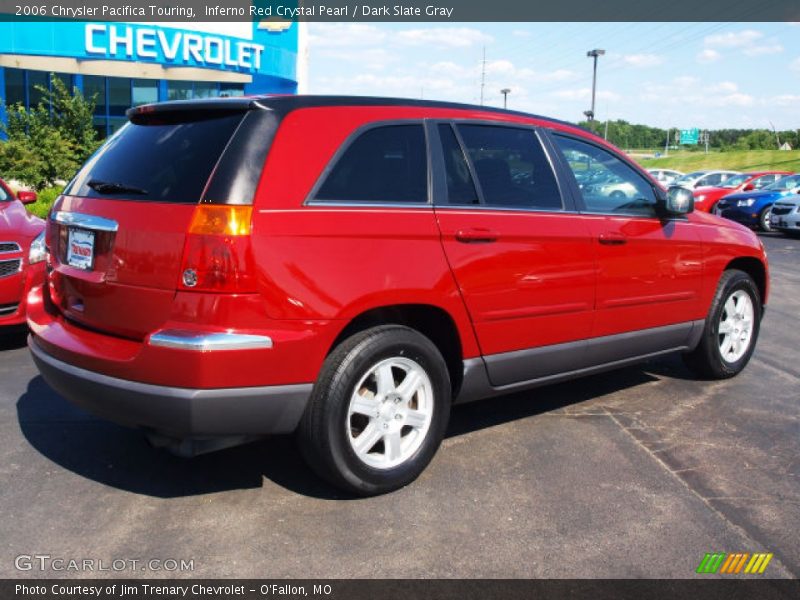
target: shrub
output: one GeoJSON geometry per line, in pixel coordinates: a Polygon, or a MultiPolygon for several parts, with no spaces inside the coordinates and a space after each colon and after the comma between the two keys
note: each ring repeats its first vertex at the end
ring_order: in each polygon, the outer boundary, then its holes
{"type": "Polygon", "coordinates": [[[27,210],[33,214],[41,218],[46,218],[50,209],[58,196],[62,193],[64,187],[60,186],[49,187],[38,192],[38,197],[36,202],[28,205],[26,205],[27,210]]]}

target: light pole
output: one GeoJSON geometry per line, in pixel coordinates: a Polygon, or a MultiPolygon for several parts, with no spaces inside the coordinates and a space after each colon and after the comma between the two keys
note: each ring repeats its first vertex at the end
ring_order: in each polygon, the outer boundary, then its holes
{"type": "Polygon", "coordinates": [[[597,65],[598,57],[605,54],[605,50],[601,49],[594,49],[587,52],[587,57],[593,57],[593,72],[592,89],[591,108],[589,111],[585,111],[584,114],[591,123],[594,119],[595,113],[595,101],[596,85],[597,65]]]}
{"type": "Polygon", "coordinates": [[[507,96],[511,91],[511,89],[507,88],[505,88],[500,90],[501,94],[503,94],[504,100],[504,104],[503,108],[506,109],[507,107],[507,96]]]}

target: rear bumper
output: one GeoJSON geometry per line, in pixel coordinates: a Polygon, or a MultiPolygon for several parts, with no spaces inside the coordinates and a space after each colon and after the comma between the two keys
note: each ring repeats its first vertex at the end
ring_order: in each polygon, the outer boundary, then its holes
{"type": "Polygon", "coordinates": [[[144,428],[163,435],[180,439],[198,439],[228,436],[253,436],[292,432],[297,427],[311,392],[312,384],[281,385],[256,387],[203,389],[183,388],[149,384],[115,378],[68,364],[51,356],[30,335],[28,344],[34,360],[46,382],[56,391],[75,404],[99,416],[123,425],[144,428]]]}

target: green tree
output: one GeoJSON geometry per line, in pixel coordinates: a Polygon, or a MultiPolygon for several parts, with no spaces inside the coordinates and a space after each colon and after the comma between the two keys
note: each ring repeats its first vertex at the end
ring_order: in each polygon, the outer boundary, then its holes
{"type": "Polygon", "coordinates": [[[3,124],[0,129],[6,139],[0,145],[0,170],[8,177],[39,190],[54,185],[57,181],[70,179],[78,168],[98,146],[99,142],[92,126],[92,116],[95,104],[93,98],[88,100],[76,89],[72,95],[61,80],[51,75],[52,89],[38,87],[44,96],[38,105],[27,110],[20,104],[6,106],[7,124],[3,124]]]}

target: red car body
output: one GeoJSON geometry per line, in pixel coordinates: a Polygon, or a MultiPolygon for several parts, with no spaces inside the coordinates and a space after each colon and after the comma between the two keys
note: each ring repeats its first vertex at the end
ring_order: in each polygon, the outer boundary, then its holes
{"type": "Polygon", "coordinates": [[[781,171],[760,171],[741,174],[748,177],[735,187],[717,187],[711,186],[703,187],[693,190],[693,194],[695,199],[695,210],[711,213],[718,201],[727,195],[744,191],[748,191],[761,188],[753,183],[767,175],[776,175],[778,177],[766,182],[765,185],[772,183],[781,177],[792,174],[791,172],[781,171]]]}
{"type": "MultiPolygon", "coordinates": [[[[271,112],[273,120],[270,149],[256,161],[252,207],[219,209],[246,216],[245,236],[202,239],[211,204],[142,202],[136,194],[96,197],[65,195],[57,200],[48,223],[49,278],[30,294],[28,311],[33,355],[49,383],[73,401],[118,422],[143,427],[180,439],[294,431],[325,359],[340,340],[363,325],[383,321],[415,323],[447,352],[453,375],[454,402],[472,400],[590,371],[594,364],[628,364],[632,344],[637,358],[665,350],[646,341],[593,350],[587,341],[651,330],[676,337],[659,341],[672,349],[688,348],[699,335],[698,324],[705,319],[723,271],[733,265],[753,274],[765,302],[769,293],[766,253],[754,234],[742,227],[696,211],[677,219],[589,213],[575,207],[576,186],[562,189],[568,209],[548,211],[435,206],[424,204],[310,201],[320,179],[349,138],[378,123],[476,122],[539,128],[543,137],[558,131],[614,153],[654,188],[659,185],[604,140],[571,125],[534,116],[458,105],[367,99],[329,100],[310,97],[220,101],[194,105],[271,112]],[[206,244],[228,243],[225,268],[239,269],[230,289],[197,291],[192,255],[202,256],[206,244]],[[561,347],[571,368],[555,370],[543,360],[530,367],[520,383],[517,367],[498,368],[498,356],[561,347]],[[72,267],[65,258],[72,228],[94,230],[94,262],[90,269],[72,267]],[[251,335],[270,340],[269,346],[214,351],[212,346],[188,347],[186,340],[211,336],[251,335]]],[[[144,119],[172,108],[147,107],[133,111],[131,119],[144,119]]],[[[226,177],[224,156],[213,177],[226,177]]],[[[436,197],[436,169],[432,169],[431,194],[436,197]]]]}
{"type": "Polygon", "coordinates": [[[4,181],[0,180],[0,327],[24,324],[26,317],[26,302],[28,294],[32,287],[43,284],[44,276],[44,261],[33,264],[29,264],[29,253],[32,241],[45,229],[45,222],[27,211],[23,204],[37,200],[33,192],[20,192],[18,198],[4,181]]]}

